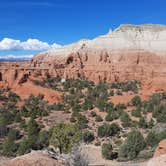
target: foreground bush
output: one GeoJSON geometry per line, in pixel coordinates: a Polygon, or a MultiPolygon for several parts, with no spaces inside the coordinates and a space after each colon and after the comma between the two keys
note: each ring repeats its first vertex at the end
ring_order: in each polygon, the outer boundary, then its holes
{"type": "Polygon", "coordinates": [[[65,165],[68,166],[89,166],[89,161],[88,157],[84,154],[83,155],[81,146],[75,146],[73,147],[68,159],[66,161],[65,165]]]}
{"type": "Polygon", "coordinates": [[[83,133],[83,140],[85,143],[89,143],[93,141],[95,139],[94,135],[95,134],[87,130],[83,133]]]}
{"type": "Polygon", "coordinates": [[[62,123],[61,123],[57,124],[57,125],[53,127],[51,136],[50,140],[50,144],[59,149],[60,153],[67,153],[71,151],[73,146],[79,142],[80,140],[80,132],[79,128],[75,125],[62,123]]]}
{"type": "Polygon", "coordinates": [[[119,158],[122,159],[132,160],[132,159],[136,158],[136,157],[139,153],[140,151],[144,149],[145,145],[145,141],[144,138],[140,132],[136,130],[135,130],[133,131],[132,131],[128,134],[127,139],[125,142],[120,148],[118,155],[119,158]]]}
{"type": "Polygon", "coordinates": [[[104,137],[113,136],[119,133],[120,131],[120,127],[117,125],[119,124],[113,123],[110,125],[105,123],[105,124],[102,125],[98,127],[98,136],[100,137],[104,137]]]}
{"type": "Polygon", "coordinates": [[[108,143],[104,143],[102,146],[102,154],[103,158],[110,160],[112,160],[116,158],[117,158],[117,153],[115,152],[113,152],[113,148],[111,144],[110,143],[106,144],[108,143]]]}

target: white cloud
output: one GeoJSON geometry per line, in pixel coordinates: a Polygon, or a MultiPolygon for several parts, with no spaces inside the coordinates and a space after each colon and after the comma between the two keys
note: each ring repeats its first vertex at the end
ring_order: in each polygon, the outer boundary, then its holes
{"type": "Polygon", "coordinates": [[[25,50],[46,50],[50,47],[48,43],[40,41],[37,39],[28,39],[27,41],[23,42],[20,43],[20,46],[25,50]]]}
{"type": "Polygon", "coordinates": [[[16,55],[10,54],[8,55],[0,55],[0,59],[7,59],[5,60],[12,59],[31,59],[33,56],[33,54],[21,55],[16,55]]]}
{"type": "Polygon", "coordinates": [[[23,41],[22,43],[22,41],[9,38],[5,38],[0,41],[0,49],[1,51],[8,50],[12,51],[15,50],[21,50],[36,51],[41,51],[46,50],[53,47],[59,47],[61,46],[55,43],[51,45],[50,46],[47,42],[43,42],[37,39],[28,39],[27,41],[23,41]]]}

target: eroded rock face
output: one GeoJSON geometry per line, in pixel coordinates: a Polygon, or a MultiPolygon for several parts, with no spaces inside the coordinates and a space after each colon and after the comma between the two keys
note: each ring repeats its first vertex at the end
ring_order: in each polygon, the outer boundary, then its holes
{"type": "Polygon", "coordinates": [[[92,80],[96,82],[103,81],[103,80],[109,82],[132,80],[139,80],[148,88],[152,87],[158,91],[166,90],[163,86],[166,82],[165,75],[166,77],[166,26],[158,25],[142,25],[138,26],[132,25],[123,25],[118,28],[105,35],[96,38],[92,40],[88,40],[84,39],[72,44],[57,48],[53,48],[43,53],[34,56],[31,62],[29,62],[23,70],[18,67],[3,70],[0,66],[0,83],[6,81],[5,85],[12,86],[13,82],[16,83],[23,83],[34,75],[45,77],[59,76],[64,78],[79,77],[85,77],[92,80]]]}
{"type": "Polygon", "coordinates": [[[157,88],[159,90],[163,90],[163,86],[166,82],[165,76],[166,76],[166,33],[166,26],[158,25],[153,25],[142,25],[138,26],[132,25],[123,25],[118,28],[114,31],[107,34],[99,37],[92,40],[83,40],[76,43],[59,48],[55,49],[48,50],[47,52],[34,56],[32,63],[38,66],[46,66],[50,63],[54,63],[55,69],[54,74],[65,78],[76,77],[85,77],[97,82],[102,80],[110,82],[113,81],[122,81],[134,79],[139,80],[157,88]]]}

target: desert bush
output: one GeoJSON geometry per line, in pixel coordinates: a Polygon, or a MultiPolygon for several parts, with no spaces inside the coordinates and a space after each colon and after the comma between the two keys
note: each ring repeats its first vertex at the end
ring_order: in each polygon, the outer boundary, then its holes
{"type": "Polygon", "coordinates": [[[105,120],[108,121],[113,121],[113,117],[112,112],[110,112],[106,115],[105,120]]]}
{"type": "Polygon", "coordinates": [[[27,139],[25,139],[21,141],[19,145],[18,151],[16,152],[20,155],[24,155],[22,154],[29,153],[30,152],[30,148],[29,143],[27,139]]]}
{"type": "Polygon", "coordinates": [[[132,123],[132,122],[129,116],[126,112],[122,112],[121,116],[120,117],[121,122],[123,127],[131,127],[132,123]]]}
{"type": "Polygon", "coordinates": [[[140,86],[140,83],[139,82],[135,80],[136,81],[131,81],[123,82],[113,83],[111,84],[111,88],[116,89],[120,89],[125,92],[132,91],[135,93],[137,93],[140,86]]]}
{"type": "Polygon", "coordinates": [[[108,143],[104,143],[102,146],[102,155],[105,159],[112,160],[113,158],[113,148],[111,144],[110,143],[106,144],[108,143]]]}
{"type": "Polygon", "coordinates": [[[8,95],[8,99],[10,102],[14,102],[15,103],[20,100],[20,98],[16,93],[9,91],[8,95]]]}
{"type": "Polygon", "coordinates": [[[49,143],[49,133],[46,131],[43,131],[39,132],[37,139],[36,145],[37,143],[37,149],[42,149],[46,147],[48,147],[49,143]]]}
{"type": "Polygon", "coordinates": [[[78,126],[82,129],[87,127],[87,123],[89,122],[87,118],[85,118],[87,117],[79,113],[77,114],[76,114],[75,118],[76,116],[78,126]]]}
{"type": "Polygon", "coordinates": [[[87,130],[83,132],[83,140],[85,143],[89,143],[93,141],[95,139],[94,134],[94,133],[87,130]]]}
{"type": "Polygon", "coordinates": [[[15,140],[10,139],[6,139],[3,144],[3,155],[10,157],[11,156],[15,156],[16,154],[17,148],[18,150],[18,145],[13,141],[15,140]]]}
{"type": "Polygon", "coordinates": [[[32,95],[28,96],[30,97],[24,101],[24,105],[22,107],[20,113],[21,111],[21,116],[30,117],[34,119],[38,117],[40,117],[47,116],[50,109],[49,110],[49,106],[47,102],[43,100],[44,98],[45,97],[41,94],[40,94],[36,97],[32,95]]]}
{"type": "Polygon", "coordinates": [[[142,128],[146,129],[148,126],[148,124],[145,118],[146,117],[141,117],[139,120],[138,125],[141,129],[142,128]]]}
{"type": "Polygon", "coordinates": [[[10,129],[7,136],[9,140],[13,140],[14,141],[20,138],[21,138],[19,131],[15,129],[10,129]]]}
{"type": "Polygon", "coordinates": [[[102,122],[103,120],[101,116],[99,115],[97,115],[95,119],[96,122],[102,122]]]}
{"type": "Polygon", "coordinates": [[[27,128],[28,136],[31,137],[34,135],[37,135],[39,133],[40,129],[38,124],[34,119],[30,119],[29,123],[27,124],[27,128]]]}
{"type": "Polygon", "coordinates": [[[86,97],[85,100],[83,104],[82,105],[83,110],[89,110],[93,109],[93,101],[92,100],[88,100],[86,97]]]}
{"type": "Polygon", "coordinates": [[[166,123],[166,105],[161,105],[159,106],[155,109],[153,111],[153,118],[154,116],[157,120],[157,122],[159,122],[166,123]]]}
{"type": "Polygon", "coordinates": [[[133,106],[139,107],[143,104],[142,103],[140,96],[136,96],[132,98],[131,102],[133,106]]]}
{"type": "Polygon", "coordinates": [[[135,130],[133,131],[132,131],[129,133],[125,142],[120,148],[118,155],[119,158],[121,159],[125,158],[131,160],[135,158],[136,158],[136,157],[139,153],[140,151],[144,149],[145,145],[145,141],[144,138],[140,132],[136,130],[135,130]]]}
{"type": "Polygon", "coordinates": [[[148,123],[148,128],[151,129],[152,129],[152,128],[155,124],[155,122],[152,117],[151,119],[148,123]]]}
{"type": "Polygon", "coordinates": [[[98,132],[97,132],[99,137],[104,137],[113,136],[119,133],[120,131],[120,127],[115,123],[113,123],[110,125],[106,123],[98,127],[98,132]]]}
{"type": "Polygon", "coordinates": [[[79,128],[75,125],[70,124],[58,123],[57,125],[53,127],[51,136],[50,140],[50,144],[54,146],[55,147],[59,148],[61,154],[63,151],[63,153],[67,153],[71,151],[73,146],[79,142],[80,140],[80,132],[79,128]]]}
{"type": "Polygon", "coordinates": [[[151,147],[155,147],[159,142],[159,139],[158,134],[153,131],[150,131],[147,136],[145,140],[146,141],[146,145],[151,147]]]}
{"type": "Polygon", "coordinates": [[[134,110],[132,110],[132,116],[139,117],[141,117],[141,110],[142,109],[138,108],[134,110]]]}
{"type": "Polygon", "coordinates": [[[92,111],[91,112],[91,116],[94,117],[96,116],[96,112],[92,111]]]}
{"type": "Polygon", "coordinates": [[[0,138],[4,137],[4,135],[5,137],[8,131],[7,124],[7,122],[6,117],[5,119],[2,115],[0,118],[0,138]]]}
{"type": "Polygon", "coordinates": [[[14,118],[15,122],[17,122],[18,123],[22,121],[22,117],[21,117],[20,113],[17,113],[15,116],[15,120],[14,118]]]}

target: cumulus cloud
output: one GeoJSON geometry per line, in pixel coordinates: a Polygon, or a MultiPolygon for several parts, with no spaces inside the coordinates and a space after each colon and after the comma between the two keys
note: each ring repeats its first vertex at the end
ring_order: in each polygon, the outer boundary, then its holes
{"type": "Polygon", "coordinates": [[[61,46],[55,43],[51,45],[50,46],[47,42],[43,42],[37,39],[29,39],[26,41],[22,41],[9,38],[5,38],[0,41],[0,49],[1,51],[8,50],[12,50],[10,51],[17,50],[21,50],[36,51],[41,51],[46,50],[53,47],[61,47],[61,46]]]}

